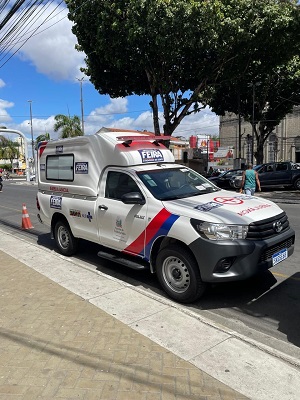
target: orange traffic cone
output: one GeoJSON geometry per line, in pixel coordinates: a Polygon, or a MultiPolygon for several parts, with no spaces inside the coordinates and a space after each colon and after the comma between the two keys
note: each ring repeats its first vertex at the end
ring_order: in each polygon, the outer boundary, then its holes
{"type": "Polygon", "coordinates": [[[22,207],[22,229],[29,229],[33,228],[33,227],[30,220],[27,210],[26,206],[23,202],[22,207]]]}

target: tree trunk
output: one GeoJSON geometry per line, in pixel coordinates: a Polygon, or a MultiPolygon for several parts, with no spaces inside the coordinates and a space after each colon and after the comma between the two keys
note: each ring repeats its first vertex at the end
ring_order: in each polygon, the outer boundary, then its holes
{"type": "Polygon", "coordinates": [[[264,124],[262,120],[258,126],[258,131],[257,133],[257,128],[255,125],[255,137],[257,142],[256,151],[254,155],[256,160],[256,164],[258,165],[263,163],[264,161],[264,145],[266,141],[271,133],[273,131],[274,127],[269,127],[264,124]]]}
{"type": "Polygon", "coordinates": [[[152,109],[153,117],[153,121],[154,131],[155,135],[160,135],[160,130],[158,113],[157,96],[156,94],[152,94],[151,96],[152,98],[152,102],[151,100],[150,105],[152,109]]]}
{"type": "Polygon", "coordinates": [[[155,135],[160,135],[159,119],[158,114],[157,94],[155,88],[155,77],[151,74],[150,70],[146,69],[145,71],[148,79],[152,100],[149,104],[152,109],[153,117],[153,123],[154,131],[155,135]]]}

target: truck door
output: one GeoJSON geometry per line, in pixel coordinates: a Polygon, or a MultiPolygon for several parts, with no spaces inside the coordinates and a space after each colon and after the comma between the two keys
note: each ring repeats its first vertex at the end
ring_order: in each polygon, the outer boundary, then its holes
{"type": "Polygon", "coordinates": [[[125,204],[121,199],[123,194],[136,192],[141,194],[142,198],[145,199],[141,189],[136,182],[128,173],[120,171],[109,170],[104,178],[106,181],[104,197],[99,197],[98,200],[99,239],[101,244],[110,248],[122,251],[130,245],[131,254],[144,256],[145,246],[145,231],[147,220],[147,202],[144,204],[125,204]]]}
{"type": "Polygon", "coordinates": [[[274,176],[276,180],[277,184],[277,185],[281,185],[288,184],[291,182],[291,177],[289,169],[289,163],[283,162],[279,162],[281,163],[275,163],[275,169],[274,176]]]}
{"type": "Polygon", "coordinates": [[[264,164],[258,169],[257,170],[259,179],[262,186],[269,186],[276,185],[276,179],[274,175],[275,164],[264,164]]]}

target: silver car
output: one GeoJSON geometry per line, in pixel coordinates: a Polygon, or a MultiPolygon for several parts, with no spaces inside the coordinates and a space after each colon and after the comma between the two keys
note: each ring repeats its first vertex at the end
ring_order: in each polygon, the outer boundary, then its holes
{"type": "Polygon", "coordinates": [[[240,189],[241,187],[242,181],[243,171],[242,171],[231,177],[230,182],[229,181],[231,187],[234,189],[240,189]]]}

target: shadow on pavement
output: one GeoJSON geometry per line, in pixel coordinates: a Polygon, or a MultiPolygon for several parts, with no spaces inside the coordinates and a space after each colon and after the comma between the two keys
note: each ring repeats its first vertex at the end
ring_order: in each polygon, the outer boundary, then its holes
{"type": "Polygon", "coordinates": [[[203,298],[193,305],[193,308],[197,308],[201,310],[215,310],[225,308],[236,308],[244,314],[250,315],[255,319],[265,319],[272,320],[277,326],[277,330],[285,335],[288,341],[294,345],[300,348],[300,292],[299,288],[300,280],[300,273],[296,273],[279,284],[270,271],[266,271],[245,281],[220,284],[215,285],[211,287],[203,298]]]}

